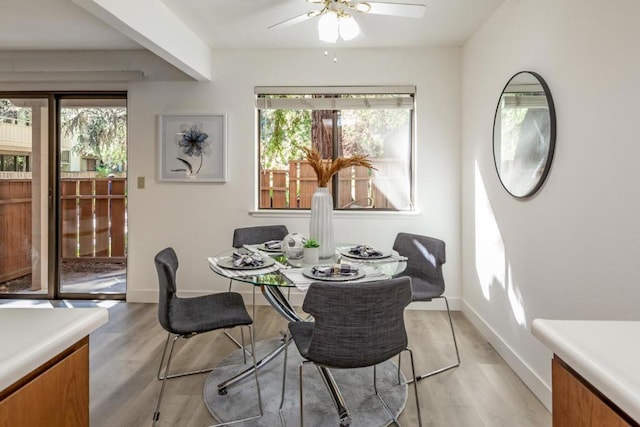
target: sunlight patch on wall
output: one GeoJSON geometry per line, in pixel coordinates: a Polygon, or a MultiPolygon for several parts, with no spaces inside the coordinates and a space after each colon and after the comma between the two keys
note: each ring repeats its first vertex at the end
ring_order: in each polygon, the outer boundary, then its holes
{"type": "Polygon", "coordinates": [[[518,325],[522,326],[526,326],[526,318],[521,294],[518,288],[513,284],[512,273],[511,265],[509,263],[508,267],[507,277],[508,275],[507,288],[507,292],[510,305],[513,315],[518,325]]]}
{"type": "Polygon", "coordinates": [[[499,284],[505,290],[505,252],[504,243],[501,235],[492,209],[484,185],[477,163],[475,163],[475,261],[476,271],[483,295],[488,300],[490,300],[490,288],[495,283],[499,284]]]}
{"type": "Polygon", "coordinates": [[[521,293],[513,283],[512,268],[507,260],[505,246],[478,167],[476,162],[475,167],[475,258],[476,271],[483,295],[488,302],[491,298],[491,287],[497,284],[506,292],[510,307],[515,320],[518,325],[526,327],[526,317],[521,293]]]}

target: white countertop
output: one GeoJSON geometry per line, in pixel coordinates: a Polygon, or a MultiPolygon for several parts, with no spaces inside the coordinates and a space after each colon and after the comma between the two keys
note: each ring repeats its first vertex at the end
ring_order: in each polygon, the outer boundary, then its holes
{"type": "Polygon", "coordinates": [[[640,421],[640,367],[638,363],[640,359],[640,321],[587,321],[535,319],[532,324],[532,333],[536,337],[573,369],[636,421],[640,421]]]}
{"type": "Polygon", "coordinates": [[[81,339],[102,325],[108,322],[108,311],[104,308],[0,308],[0,391],[8,387],[81,339]]]}

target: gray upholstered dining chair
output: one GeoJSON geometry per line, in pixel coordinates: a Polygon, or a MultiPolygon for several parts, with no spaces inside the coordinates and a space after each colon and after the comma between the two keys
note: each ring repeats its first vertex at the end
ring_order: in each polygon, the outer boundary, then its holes
{"type": "Polygon", "coordinates": [[[239,228],[234,230],[233,241],[233,248],[239,248],[245,245],[260,244],[272,240],[283,240],[286,235],[290,233],[285,225],[268,225],[264,226],[259,226],[239,228]]]}
{"type": "Polygon", "coordinates": [[[419,375],[416,379],[420,380],[456,367],[460,365],[460,358],[448,301],[445,295],[445,284],[442,270],[442,266],[446,261],[445,242],[436,238],[421,235],[406,233],[398,233],[394,242],[393,249],[403,256],[407,257],[407,268],[397,276],[407,276],[411,278],[412,290],[412,301],[429,301],[440,298],[445,301],[451,333],[456,355],[456,362],[436,370],[419,375]]]}
{"type": "MultiPolygon", "coordinates": [[[[167,379],[209,372],[214,368],[181,373],[170,374],[170,366],[172,359],[175,342],[180,338],[187,339],[199,334],[220,329],[235,327],[248,327],[251,340],[254,369],[256,369],[256,360],[253,350],[254,342],[251,332],[252,320],[247,311],[240,293],[226,292],[189,298],[182,298],[177,296],[177,279],[178,259],[174,249],[168,247],[159,252],[155,257],[155,262],[159,283],[159,294],[158,315],[159,323],[168,332],[156,378],[163,381],[153,417],[153,426],[158,421],[160,414],[160,407],[167,379]],[[163,374],[161,374],[165,359],[167,359],[163,374]],[[171,345],[167,354],[170,340],[171,345]]],[[[238,422],[261,417],[263,413],[257,370],[255,376],[260,414],[240,420],[227,422],[222,425],[238,422]]],[[[244,360],[246,364],[246,356],[243,351],[244,360]]]]}
{"type": "MultiPolygon", "coordinates": [[[[245,245],[254,245],[264,243],[273,240],[283,240],[289,232],[285,225],[267,225],[265,226],[258,226],[238,228],[234,229],[232,248],[241,248],[245,245]]],[[[252,304],[252,315],[255,320],[255,295],[256,291],[255,286],[252,286],[252,293],[253,297],[252,304]]],[[[245,347],[226,331],[225,330],[225,335],[229,338],[239,347],[245,347]]],[[[231,278],[229,282],[229,291],[232,291],[233,278],[231,278]]]]}
{"type": "MultiPolygon", "coordinates": [[[[411,301],[411,286],[410,279],[405,277],[374,282],[355,283],[315,282],[310,285],[303,303],[303,310],[314,317],[314,322],[291,322],[288,327],[292,338],[300,354],[305,360],[299,365],[300,393],[300,413],[301,427],[304,423],[303,384],[303,365],[310,362],[323,367],[341,369],[360,368],[373,366],[373,381],[374,391],[398,426],[398,421],[378,391],[376,383],[376,365],[408,350],[413,370],[413,354],[407,346],[407,337],[404,321],[404,309],[411,301]]],[[[413,380],[419,425],[422,425],[418,392],[414,371],[413,380]]],[[[286,371],[288,349],[288,345],[285,354],[282,394],[280,409],[282,418],[282,405],[284,400],[286,371]]]]}
{"type": "MultiPolygon", "coordinates": [[[[246,245],[252,245],[259,244],[273,240],[283,240],[289,232],[285,225],[268,225],[266,226],[259,226],[236,228],[233,235],[233,248],[240,248],[246,245]]],[[[233,279],[230,279],[229,288],[229,292],[231,290],[233,279]]]]}

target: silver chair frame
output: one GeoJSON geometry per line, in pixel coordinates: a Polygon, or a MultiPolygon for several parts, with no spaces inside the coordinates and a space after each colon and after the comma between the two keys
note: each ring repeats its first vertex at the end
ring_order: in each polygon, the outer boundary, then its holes
{"type": "MultiPolygon", "coordinates": [[[[460,365],[460,359],[458,347],[454,329],[453,326],[449,304],[446,296],[442,295],[441,296],[433,297],[432,299],[440,298],[444,299],[446,306],[448,317],[456,355],[456,362],[446,366],[424,374],[420,375],[416,377],[416,382],[421,380],[441,373],[457,367],[460,365]]],[[[400,367],[401,363],[399,354],[398,361],[398,381],[401,382],[400,375],[400,367]]],[[[407,381],[411,383],[411,380],[407,381]]]]}
{"type": "MultiPolygon", "coordinates": [[[[173,339],[167,356],[167,349],[172,333],[168,333],[167,339],[164,346],[162,356],[156,377],[162,381],[162,385],[153,417],[152,427],[155,427],[160,415],[160,408],[167,380],[170,379],[198,374],[210,372],[215,368],[208,368],[200,370],[174,374],[169,374],[170,364],[172,359],[175,343],[179,338],[188,339],[198,334],[197,333],[183,334],[175,334],[173,339]],[[165,358],[167,358],[167,362],[162,376],[161,373],[165,358]]],[[[251,325],[245,325],[249,330],[249,334],[251,338],[251,354],[253,358],[253,363],[260,411],[259,415],[256,415],[240,419],[212,425],[212,427],[224,426],[259,418],[263,416],[263,409],[259,384],[256,366],[256,359],[254,349],[254,343],[251,325]]],[[[246,355],[243,351],[243,363],[246,364],[246,355]]],[[[244,334],[240,326],[242,336],[243,346],[244,348],[244,334]]]]}
{"type": "MultiPolygon", "coordinates": [[[[226,329],[223,333],[234,343],[239,347],[237,348],[243,348],[245,353],[250,356],[253,354],[248,350],[246,348],[244,344],[244,340],[242,337],[242,343],[238,342],[226,329]]],[[[253,289],[252,290],[252,318],[255,323],[256,317],[256,285],[252,285],[253,289]]],[[[231,292],[233,280],[235,279],[231,278],[229,282],[229,286],[228,291],[231,292]]],[[[287,288],[287,300],[290,300],[290,288],[287,288]]],[[[252,328],[253,332],[255,333],[255,328],[252,328]]],[[[255,334],[252,338],[255,340],[255,334]]]]}
{"type": "MultiPolygon", "coordinates": [[[[228,330],[224,330],[224,334],[239,348],[243,348],[246,355],[252,356],[252,352],[246,349],[244,343],[244,339],[242,334],[241,337],[242,343],[238,342],[236,338],[231,335],[228,330]]],[[[256,317],[255,312],[255,286],[253,285],[253,291],[252,314],[252,318],[255,322],[256,317]]],[[[229,287],[228,292],[231,292],[233,280],[235,279],[231,278],[229,283],[229,287]]],[[[255,328],[252,328],[252,331],[255,331],[255,328]]],[[[253,334],[253,338],[255,342],[255,337],[253,334]]]]}
{"type": "MultiPolygon", "coordinates": [[[[303,379],[303,368],[305,364],[312,363],[317,367],[326,386],[330,393],[332,387],[320,370],[321,367],[328,368],[332,367],[320,365],[309,360],[303,360],[299,367],[299,385],[300,417],[300,427],[304,427],[303,379]]],[[[409,352],[411,364],[412,378],[405,384],[413,383],[419,427],[422,427],[422,421],[417,384],[418,381],[415,372],[413,353],[409,347],[402,350],[409,352]]],[[[374,392],[383,405],[386,411],[391,417],[393,422],[399,427],[401,427],[401,425],[387,403],[380,394],[377,387],[377,368],[375,364],[373,367],[373,378],[374,392]]],[[[288,353],[288,344],[285,348],[283,375],[283,381],[279,411],[281,424],[286,427],[286,422],[284,418],[283,409],[285,391],[288,353]]],[[[340,427],[346,427],[350,426],[352,420],[345,402],[342,400],[342,408],[337,405],[336,408],[339,411],[340,427]],[[340,413],[343,408],[344,413],[340,413]]]]}

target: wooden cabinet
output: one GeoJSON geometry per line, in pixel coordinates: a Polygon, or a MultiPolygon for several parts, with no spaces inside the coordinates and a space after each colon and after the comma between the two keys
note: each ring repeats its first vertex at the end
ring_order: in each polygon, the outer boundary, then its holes
{"type": "Polygon", "coordinates": [[[0,427],[89,427],[89,341],[86,337],[77,343],[5,390],[0,393],[0,427]]]}
{"type": "Polygon", "coordinates": [[[597,390],[575,372],[556,355],[552,362],[553,413],[553,427],[620,427],[637,426],[639,424],[625,414],[597,390]]]}

